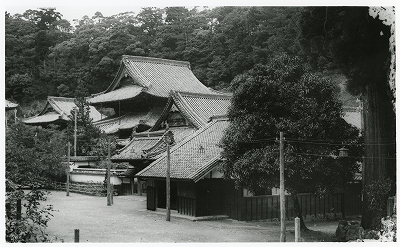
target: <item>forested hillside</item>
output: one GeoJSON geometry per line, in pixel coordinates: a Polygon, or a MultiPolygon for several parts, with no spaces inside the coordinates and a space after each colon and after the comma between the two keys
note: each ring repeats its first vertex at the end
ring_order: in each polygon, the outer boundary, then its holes
{"type": "MultiPolygon", "coordinates": [[[[205,8],[201,11],[196,8],[190,9],[184,7],[150,8],[144,8],[137,14],[127,12],[107,17],[98,12],[91,17],[85,16],[73,24],[62,18],[62,14],[53,9],[28,10],[21,14],[11,15],[5,12],[5,25],[6,65],[5,72],[6,98],[11,99],[23,105],[32,105],[40,109],[38,102],[45,100],[48,95],[57,96],[74,97],[76,90],[87,95],[105,90],[117,72],[122,55],[146,56],[189,61],[195,74],[201,82],[210,87],[221,90],[227,89],[233,78],[259,63],[265,64],[275,53],[285,52],[291,55],[302,55],[299,39],[300,28],[298,24],[303,8],[299,7],[219,7],[211,9],[205,8]]],[[[318,69],[324,71],[331,65],[325,61],[318,61],[318,69]]],[[[31,109],[29,113],[25,110],[24,114],[31,115],[36,111],[31,109]]]]}

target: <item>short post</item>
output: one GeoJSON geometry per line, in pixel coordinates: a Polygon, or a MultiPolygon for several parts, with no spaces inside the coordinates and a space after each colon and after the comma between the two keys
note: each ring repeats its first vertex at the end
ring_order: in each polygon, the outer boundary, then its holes
{"type": "Polygon", "coordinates": [[[21,220],[21,200],[19,197],[17,200],[17,220],[21,220]]]}
{"type": "Polygon", "coordinates": [[[295,242],[299,242],[300,236],[300,219],[301,218],[297,217],[295,219],[295,242]]]}
{"type": "Polygon", "coordinates": [[[74,241],[75,243],[79,243],[79,229],[75,229],[74,232],[74,241]]]}

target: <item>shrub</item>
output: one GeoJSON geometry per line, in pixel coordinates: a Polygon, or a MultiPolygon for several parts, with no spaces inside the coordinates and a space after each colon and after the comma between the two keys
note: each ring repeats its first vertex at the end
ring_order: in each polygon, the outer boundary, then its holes
{"type": "Polygon", "coordinates": [[[52,205],[41,206],[39,201],[46,201],[49,192],[45,192],[37,190],[33,190],[26,193],[21,190],[15,190],[6,193],[6,242],[15,243],[48,242],[49,238],[45,231],[47,227],[47,224],[53,215],[51,213],[53,209],[52,205]],[[17,205],[17,200],[21,200],[21,210],[20,218],[18,218],[17,205]]]}

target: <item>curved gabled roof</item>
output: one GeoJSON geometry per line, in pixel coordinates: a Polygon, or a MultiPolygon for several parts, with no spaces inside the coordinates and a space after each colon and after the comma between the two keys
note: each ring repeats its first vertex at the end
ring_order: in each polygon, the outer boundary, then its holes
{"type": "Polygon", "coordinates": [[[146,111],[138,112],[130,112],[125,114],[121,116],[112,116],[96,122],[94,122],[94,125],[107,134],[111,134],[116,133],[120,130],[132,129],[139,125],[145,125],[149,127],[149,128],[153,126],[156,122],[163,109],[162,107],[156,106],[146,111]]]}
{"type": "Polygon", "coordinates": [[[90,104],[96,104],[101,103],[112,102],[116,100],[124,100],[136,97],[138,95],[143,92],[143,87],[135,85],[127,85],[129,86],[122,87],[104,94],[100,94],[95,97],[87,99],[90,104]]]}
{"type": "MultiPolygon", "coordinates": [[[[60,119],[66,121],[70,121],[69,117],[72,110],[77,107],[75,103],[75,98],[56,97],[52,96],[48,96],[47,102],[43,110],[37,115],[33,117],[22,120],[25,123],[29,124],[50,123],[60,119]]],[[[102,117],[101,113],[96,110],[93,106],[90,106],[90,116],[94,122],[100,120],[102,117]]]]}
{"type": "Polygon", "coordinates": [[[123,55],[120,67],[113,81],[105,91],[93,95],[89,102],[94,104],[123,100],[136,97],[137,93],[133,93],[129,96],[125,95],[113,94],[112,92],[129,86],[127,85],[120,85],[120,82],[123,77],[127,76],[131,77],[133,81],[131,84],[136,86],[138,91],[143,92],[158,97],[168,98],[171,90],[192,92],[209,94],[212,93],[216,94],[219,93],[210,89],[201,83],[194,75],[190,67],[190,63],[185,61],[179,61],[157,58],[134,56],[123,55]]]}
{"type": "MultiPolygon", "coordinates": [[[[180,179],[198,181],[208,171],[217,165],[222,149],[219,145],[219,143],[229,123],[227,119],[221,118],[214,120],[201,129],[197,131],[189,137],[171,148],[170,155],[170,177],[173,179],[180,179]]],[[[165,152],[162,156],[138,173],[136,177],[149,178],[166,178],[166,156],[165,152]]]]}
{"type": "MultiPolygon", "coordinates": [[[[165,152],[166,148],[165,142],[163,140],[164,136],[166,133],[165,129],[160,131],[146,132],[137,133],[133,134],[133,137],[126,146],[119,150],[117,154],[111,157],[112,160],[117,160],[121,161],[141,159],[151,159],[155,160],[161,153],[165,152]]],[[[173,133],[174,144],[178,143],[195,132],[195,128],[185,127],[173,127],[168,130],[173,133]]]]}
{"type": "Polygon", "coordinates": [[[228,109],[231,104],[230,99],[231,101],[232,94],[204,94],[187,92],[171,91],[169,100],[162,114],[154,126],[150,130],[157,130],[162,122],[166,119],[171,108],[174,104],[178,108],[179,112],[194,126],[198,129],[206,125],[209,121],[212,116],[219,116],[228,114],[228,109]]]}

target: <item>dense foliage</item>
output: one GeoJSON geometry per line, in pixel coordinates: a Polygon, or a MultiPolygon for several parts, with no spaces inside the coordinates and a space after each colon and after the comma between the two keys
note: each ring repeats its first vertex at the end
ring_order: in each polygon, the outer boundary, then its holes
{"type": "Polygon", "coordinates": [[[45,129],[38,127],[29,126],[21,123],[17,123],[12,125],[6,129],[5,158],[5,166],[6,178],[20,185],[28,187],[40,187],[49,185],[53,181],[63,181],[66,167],[64,161],[67,150],[65,137],[64,133],[54,129],[45,129]]]}
{"type": "Polygon", "coordinates": [[[70,23],[62,19],[62,13],[58,13],[54,9],[28,10],[22,15],[5,15],[6,65],[6,98],[13,98],[19,103],[28,103],[35,99],[45,99],[47,95],[73,97],[77,87],[81,85],[90,93],[100,92],[107,88],[117,71],[122,55],[149,56],[189,61],[195,74],[204,84],[218,89],[226,88],[235,76],[253,67],[255,63],[263,62],[274,53],[284,51],[291,54],[299,54],[300,48],[297,38],[298,29],[296,22],[300,14],[300,8],[262,7],[218,7],[210,10],[206,8],[200,11],[196,8],[190,10],[184,7],[168,7],[163,9],[157,8],[144,8],[137,14],[129,12],[107,17],[98,12],[91,17],[85,16],[72,28],[70,23]]]}
{"type": "Polygon", "coordinates": [[[53,209],[52,205],[42,205],[39,203],[46,201],[48,193],[37,190],[32,190],[26,193],[22,190],[11,190],[6,192],[6,241],[12,243],[49,242],[49,237],[46,232],[47,224],[53,215],[52,214],[53,209]],[[17,201],[21,201],[21,211],[18,213],[17,205],[17,201]]]}
{"type": "Polygon", "coordinates": [[[356,144],[359,136],[359,131],[345,122],[341,116],[341,105],[335,95],[334,86],[328,81],[313,73],[308,72],[300,59],[283,54],[274,58],[266,65],[258,65],[253,69],[237,77],[231,85],[234,93],[231,107],[228,113],[230,124],[222,140],[223,151],[222,155],[225,160],[223,168],[224,176],[229,179],[233,179],[239,187],[245,187],[257,194],[261,190],[265,192],[279,186],[279,145],[274,141],[283,131],[286,138],[285,145],[285,187],[289,193],[295,195],[302,192],[312,192],[317,194],[332,193],[338,188],[344,188],[347,182],[351,181],[359,166],[356,161],[359,154],[359,149],[356,144]],[[338,157],[338,150],[343,144],[351,145],[351,157],[338,157]]]}

